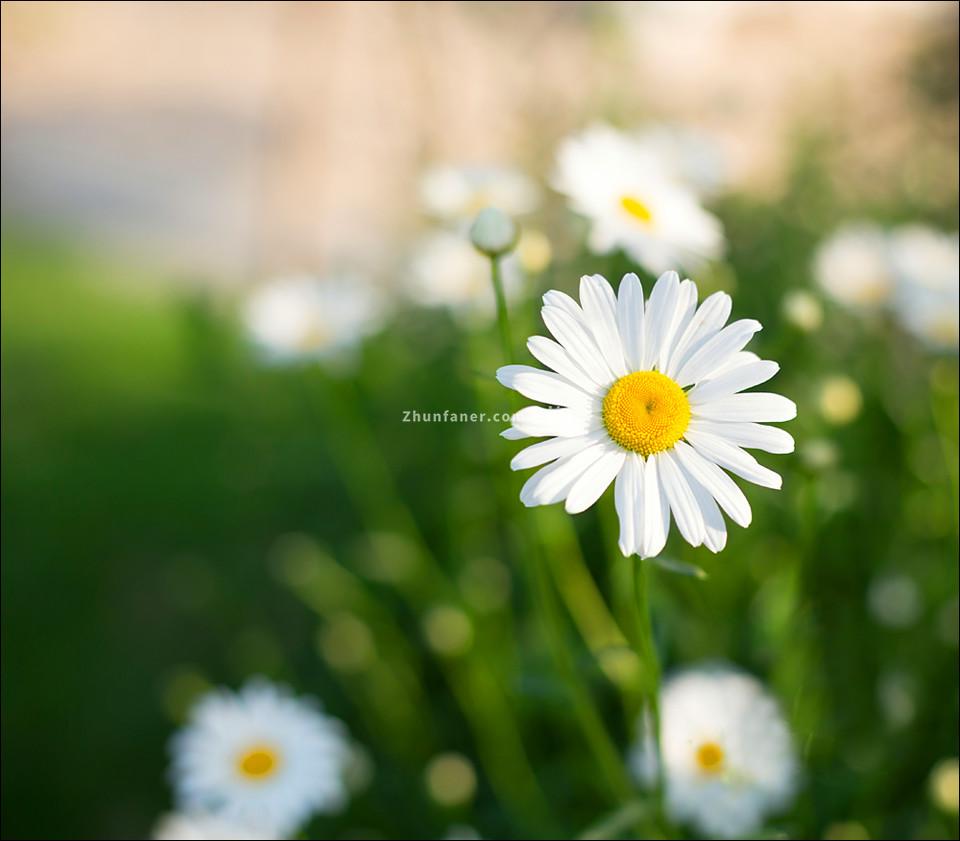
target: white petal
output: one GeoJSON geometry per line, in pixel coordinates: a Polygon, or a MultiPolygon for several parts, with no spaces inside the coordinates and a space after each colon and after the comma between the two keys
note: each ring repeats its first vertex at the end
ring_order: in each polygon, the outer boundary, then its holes
{"type": "Polygon", "coordinates": [[[542,299],[545,306],[555,306],[565,311],[579,322],[583,323],[584,319],[583,311],[578,303],[569,295],[558,290],[549,290],[544,294],[542,299]]]}
{"type": "Polygon", "coordinates": [[[665,373],[675,379],[675,374],[688,358],[723,327],[729,317],[732,307],[732,300],[729,295],[723,292],[716,292],[706,298],[689,322],[677,342],[665,373]]]}
{"type": "Polygon", "coordinates": [[[661,335],[659,356],[657,360],[657,366],[660,371],[665,370],[674,351],[678,338],[682,335],[695,312],[697,300],[697,287],[693,281],[686,279],[680,283],[677,303],[674,316],[670,324],[661,335]]]}
{"type": "Polygon", "coordinates": [[[648,366],[654,366],[659,359],[663,336],[669,332],[674,322],[679,300],[680,288],[679,275],[674,271],[668,271],[661,275],[654,286],[647,304],[645,316],[645,360],[648,366]]]}
{"type": "Polygon", "coordinates": [[[762,486],[777,489],[782,488],[782,478],[776,473],[762,466],[750,455],[738,447],[713,434],[698,431],[694,432],[688,428],[685,437],[701,455],[747,480],[762,486]]]}
{"type": "Polygon", "coordinates": [[[521,502],[528,507],[551,504],[562,501],[578,478],[598,459],[610,449],[606,443],[594,445],[558,460],[538,471],[525,482],[520,493],[521,502]]]}
{"type": "Polygon", "coordinates": [[[616,379],[607,365],[595,342],[583,323],[576,321],[568,312],[548,305],[542,309],[542,317],[547,327],[557,340],[567,351],[572,359],[597,383],[609,385],[616,379]]]}
{"type": "Polygon", "coordinates": [[[726,422],[695,419],[690,420],[689,430],[708,432],[719,436],[738,446],[761,450],[771,453],[790,453],[794,451],[794,438],[787,432],[777,427],[767,426],[756,423],[726,422]]]}
{"type": "Polygon", "coordinates": [[[690,406],[695,417],[721,421],[755,422],[762,423],[787,421],[796,417],[796,406],[794,402],[778,394],[762,392],[752,392],[732,395],[690,406]]]}
{"type": "Polygon", "coordinates": [[[727,538],[727,531],[723,517],[713,497],[705,487],[701,484],[680,464],[681,470],[692,492],[704,523],[704,536],[703,545],[715,554],[720,551],[726,546],[727,538]]]}
{"type": "Polygon", "coordinates": [[[643,479],[644,461],[637,453],[629,453],[623,467],[617,476],[615,486],[615,504],[620,525],[619,547],[624,556],[628,557],[639,552],[642,546],[643,504],[643,479]]]}
{"type": "Polygon", "coordinates": [[[518,430],[511,426],[501,432],[500,436],[507,440],[520,440],[533,437],[527,433],[518,430]]]}
{"type": "Polygon", "coordinates": [[[593,394],[602,394],[602,388],[575,362],[561,345],[552,339],[542,336],[531,336],[527,342],[527,347],[530,353],[540,362],[567,379],[586,392],[593,394]]]}
{"type": "Polygon", "coordinates": [[[562,437],[553,438],[530,445],[516,454],[510,462],[510,468],[515,471],[537,467],[559,458],[563,458],[602,440],[606,439],[606,431],[598,430],[588,435],[562,438],[562,437]]]}
{"type": "Polygon", "coordinates": [[[751,319],[744,319],[735,322],[722,329],[693,353],[680,368],[675,379],[682,388],[707,377],[715,370],[727,361],[729,356],[743,348],[756,332],[763,328],[759,322],[751,319]]]}
{"type": "Polygon", "coordinates": [[[617,377],[622,377],[628,373],[616,320],[616,298],[610,285],[601,274],[581,277],[580,290],[581,304],[586,322],[608,366],[617,377]]]}
{"type": "Polygon", "coordinates": [[[670,518],[669,505],[659,473],[658,463],[655,456],[650,456],[646,461],[643,476],[643,490],[641,501],[643,508],[643,526],[641,535],[642,543],[641,556],[645,558],[657,556],[664,548],[669,530],[670,518]]]}
{"type": "Polygon", "coordinates": [[[633,371],[645,370],[644,345],[644,302],[642,285],[636,274],[631,273],[624,276],[619,287],[617,314],[617,320],[627,366],[633,371]]]}
{"type": "Polygon", "coordinates": [[[705,458],[686,442],[680,441],[675,446],[674,450],[681,464],[702,486],[708,490],[731,519],[742,527],[747,527],[753,518],[749,503],[742,491],[725,472],[713,462],[705,458]]]}
{"type": "Polygon", "coordinates": [[[776,362],[765,360],[743,364],[709,379],[700,381],[688,394],[688,399],[692,405],[700,404],[736,393],[768,381],[779,371],[779,366],[776,362]]]}
{"type": "Polygon", "coordinates": [[[508,365],[498,369],[496,373],[497,380],[506,387],[513,389],[530,399],[552,405],[583,409],[589,412],[600,407],[594,405],[599,398],[592,397],[559,375],[524,365],[508,365]]]}
{"type": "Polygon", "coordinates": [[[682,471],[669,450],[656,455],[661,480],[665,489],[671,512],[681,534],[687,542],[694,546],[699,546],[704,542],[705,526],[702,512],[692,491],[682,471]]]}
{"type": "Polygon", "coordinates": [[[536,406],[532,406],[521,409],[513,415],[511,420],[514,428],[533,437],[573,437],[587,434],[598,428],[602,422],[600,418],[579,410],[563,408],[559,409],[552,409],[536,406]]]}
{"type": "Polygon", "coordinates": [[[565,506],[568,513],[575,514],[584,511],[596,502],[614,479],[624,464],[626,454],[622,449],[611,447],[607,452],[580,476],[571,489],[567,497],[565,506]]]}

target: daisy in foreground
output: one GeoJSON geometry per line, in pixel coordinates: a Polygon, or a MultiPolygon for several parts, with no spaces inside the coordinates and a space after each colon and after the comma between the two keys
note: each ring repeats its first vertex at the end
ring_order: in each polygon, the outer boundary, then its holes
{"type": "Polygon", "coordinates": [[[180,808],[189,813],[204,814],[266,834],[290,835],[316,812],[331,812],[343,807],[347,794],[344,773],[350,751],[344,727],[338,720],[323,715],[315,705],[265,681],[252,681],[236,694],[222,689],[205,696],[192,711],[188,725],[172,739],[172,778],[180,808]]]}
{"type": "Polygon", "coordinates": [[[724,327],[733,306],[729,295],[717,291],[697,307],[697,285],[669,271],[658,279],[647,302],[636,274],[624,276],[617,296],[602,275],[584,276],[580,284],[580,303],[554,289],[544,294],[543,320],[557,341],[534,335],[526,344],[532,355],[552,370],[546,371],[523,365],[509,365],[497,370],[498,381],[526,397],[560,408],[528,407],[517,412],[503,436],[509,439],[548,438],[517,453],[510,468],[520,470],[545,465],[524,484],[519,497],[527,507],[565,501],[569,514],[588,509],[615,479],[615,503],[620,523],[620,548],[624,555],[657,556],[666,544],[671,514],[683,538],[718,553],[726,544],[726,528],[721,509],[737,524],[747,527],[752,513],[744,494],[722,468],[761,486],[780,489],[781,476],[760,465],[743,447],[778,453],[792,452],[794,439],[786,432],[766,423],[790,420],[797,414],[795,404],[783,396],[763,392],[741,393],[774,377],[780,366],[742,349],[762,326],[755,320],[738,320],[724,327]]]}
{"type": "MultiPolygon", "coordinates": [[[[672,820],[691,824],[710,837],[743,838],[758,830],[767,816],[787,806],[796,789],[797,765],[790,733],[777,704],[755,678],[723,666],[686,671],[666,682],[661,694],[661,747],[666,808],[672,820]]],[[[657,758],[648,739],[641,739],[634,750],[630,762],[637,777],[649,785],[656,779],[657,758]]]]}

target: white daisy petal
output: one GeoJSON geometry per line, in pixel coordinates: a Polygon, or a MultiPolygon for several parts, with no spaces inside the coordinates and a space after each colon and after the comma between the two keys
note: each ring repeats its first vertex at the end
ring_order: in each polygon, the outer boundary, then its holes
{"type": "Polygon", "coordinates": [[[732,300],[728,294],[723,292],[716,292],[706,298],[693,316],[676,343],[665,373],[675,379],[676,372],[691,354],[723,328],[732,310],[732,300]]]}
{"type": "Polygon", "coordinates": [[[590,394],[598,395],[602,393],[599,385],[575,362],[561,345],[552,339],[542,336],[531,336],[527,342],[527,347],[530,353],[540,362],[567,379],[581,389],[590,394]]]}
{"type": "Polygon", "coordinates": [[[655,456],[662,481],[673,517],[681,534],[687,542],[697,547],[703,543],[705,535],[705,525],[701,509],[684,475],[671,452],[665,451],[655,456]]]}
{"type": "Polygon", "coordinates": [[[710,373],[710,378],[716,378],[723,374],[728,373],[744,365],[762,361],[757,354],[750,351],[743,350],[729,356],[727,360],[710,373]]]}
{"type": "Polygon", "coordinates": [[[620,526],[619,547],[624,556],[628,557],[639,552],[642,546],[643,506],[643,479],[644,461],[637,453],[629,453],[621,470],[617,476],[615,484],[615,505],[620,526]]]}
{"type": "Polygon", "coordinates": [[[720,510],[711,493],[686,470],[681,462],[676,460],[693,494],[704,522],[704,536],[703,545],[714,553],[718,553],[726,546],[727,538],[726,526],[720,510]]]}
{"type": "Polygon", "coordinates": [[[623,450],[611,447],[604,455],[588,468],[573,485],[567,497],[565,506],[568,513],[574,514],[582,512],[594,504],[609,486],[624,465],[626,454],[623,450]]]}
{"type": "Polygon", "coordinates": [[[794,451],[794,438],[787,432],[779,428],[755,423],[727,422],[713,421],[693,418],[690,422],[688,429],[695,432],[699,431],[711,433],[719,436],[738,446],[778,454],[790,453],[794,451]]]}
{"type": "Polygon", "coordinates": [[[527,433],[519,430],[511,426],[501,432],[500,436],[507,440],[520,440],[533,437],[527,433]]]}
{"type": "Polygon", "coordinates": [[[542,468],[527,480],[520,492],[521,502],[528,507],[552,504],[562,501],[578,478],[610,448],[606,442],[592,445],[573,454],[560,459],[542,468]]]}
{"type": "Polygon", "coordinates": [[[657,360],[657,370],[665,371],[674,352],[678,341],[683,334],[691,320],[696,310],[697,298],[697,287],[693,281],[686,279],[680,283],[677,305],[674,320],[665,331],[661,338],[659,356],[657,360]]]}
{"type": "Polygon", "coordinates": [[[762,423],[787,421],[796,417],[796,403],[781,395],[763,392],[751,392],[736,394],[691,405],[695,417],[723,421],[755,422],[762,423]]]}
{"type": "Polygon", "coordinates": [[[680,368],[675,379],[682,388],[707,377],[722,364],[726,362],[728,357],[734,353],[741,350],[762,327],[759,322],[751,319],[743,319],[730,324],[708,340],[695,351],[680,368]]]}
{"type": "Polygon", "coordinates": [[[554,306],[566,312],[579,323],[585,323],[584,314],[581,307],[570,295],[558,290],[548,290],[542,297],[544,306],[554,306]]]}
{"type": "Polygon", "coordinates": [[[656,557],[664,548],[669,530],[670,516],[669,504],[660,475],[659,465],[655,456],[651,456],[646,459],[643,475],[643,491],[641,499],[643,510],[643,527],[641,531],[642,547],[641,554],[642,558],[656,557]]]}
{"type": "Polygon", "coordinates": [[[645,320],[645,358],[648,366],[653,366],[657,364],[664,338],[672,330],[677,313],[680,293],[680,282],[677,272],[671,271],[662,274],[655,283],[646,307],[645,320]]]}
{"type": "Polygon", "coordinates": [[[623,277],[619,289],[617,307],[617,321],[627,365],[633,371],[645,369],[644,336],[644,301],[642,285],[637,275],[632,272],[623,277]]]}
{"type": "Polygon", "coordinates": [[[520,410],[512,416],[512,423],[514,428],[532,437],[574,437],[588,434],[600,425],[600,419],[580,410],[564,408],[552,409],[536,406],[530,406],[520,410]]]}
{"type": "Polygon", "coordinates": [[[777,473],[762,466],[750,455],[738,447],[713,434],[699,431],[694,432],[688,429],[685,437],[701,455],[747,480],[759,485],[779,490],[782,485],[782,479],[777,473]]]}
{"type": "Polygon", "coordinates": [[[501,384],[518,392],[527,398],[552,405],[589,410],[596,410],[595,399],[559,375],[524,365],[507,365],[497,370],[496,377],[501,384]]]}
{"type": "Polygon", "coordinates": [[[769,380],[779,371],[779,365],[775,362],[767,360],[747,363],[707,380],[701,381],[688,392],[688,397],[692,406],[705,403],[716,399],[728,396],[760,384],[769,380]]]}
{"type": "Polygon", "coordinates": [[[581,278],[580,289],[580,297],[585,319],[608,366],[618,378],[628,373],[616,319],[617,300],[610,285],[602,275],[589,275],[581,278]]]}
{"type": "Polygon", "coordinates": [[[747,527],[752,519],[752,512],[749,503],[742,491],[724,471],[713,462],[705,458],[687,443],[681,441],[676,444],[674,450],[679,461],[686,471],[696,479],[715,499],[732,520],[742,527],[747,527]]]}
{"type": "Polygon", "coordinates": [[[560,344],[566,349],[572,359],[597,383],[609,385],[615,379],[595,342],[583,323],[576,321],[569,313],[554,306],[545,306],[542,310],[542,317],[547,327],[560,344]]]}
{"type": "Polygon", "coordinates": [[[588,435],[562,438],[558,437],[538,442],[527,447],[516,454],[510,462],[510,468],[515,471],[537,467],[560,458],[570,455],[593,444],[607,439],[605,431],[599,430],[588,435]]]}

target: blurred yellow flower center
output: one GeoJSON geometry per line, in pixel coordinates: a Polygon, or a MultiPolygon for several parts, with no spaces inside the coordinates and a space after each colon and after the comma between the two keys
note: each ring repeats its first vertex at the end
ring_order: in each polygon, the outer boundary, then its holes
{"type": "Polygon", "coordinates": [[[624,448],[647,456],[672,448],[686,431],[691,415],[689,402],[685,393],[674,380],[656,371],[640,371],[622,377],[613,384],[604,398],[602,408],[603,421],[611,439],[624,448]]]}
{"type": "Polygon", "coordinates": [[[646,225],[652,224],[653,216],[649,206],[636,197],[629,195],[623,195],[620,200],[621,207],[632,217],[637,220],[646,225]]]}
{"type": "Polygon", "coordinates": [[[696,754],[696,759],[697,765],[700,771],[705,774],[715,774],[721,771],[724,763],[724,752],[722,747],[714,742],[705,742],[698,747],[696,754]]]}
{"type": "Polygon", "coordinates": [[[261,780],[271,776],[278,769],[280,761],[278,752],[269,746],[257,745],[241,753],[237,760],[237,768],[242,775],[250,779],[261,780]]]}

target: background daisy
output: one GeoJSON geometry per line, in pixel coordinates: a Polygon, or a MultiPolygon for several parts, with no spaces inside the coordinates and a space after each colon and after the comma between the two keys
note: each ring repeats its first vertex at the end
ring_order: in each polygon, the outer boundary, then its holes
{"type": "Polygon", "coordinates": [[[335,356],[350,349],[381,325],[385,310],[383,294],[368,282],[350,275],[323,277],[296,275],[273,280],[256,287],[248,294],[243,307],[243,320],[251,340],[268,362],[281,363],[335,356]]]}
{"type": "Polygon", "coordinates": [[[182,813],[172,813],[162,817],[155,828],[152,836],[155,841],[272,841],[279,836],[261,830],[236,824],[218,817],[201,813],[192,814],[182,813]]]}
{"type": "Polygon", "coordinates": [[[605,254],[619,248],[651,273],[658,274],[673,267],[694,268],[722,254],[724,246],[722,227],[715,217],[702,208],[694,192],[673,177],[674,167],[660,159],[653,144],[641,142],[606,125],[595,125],[582,133],[564,140],[559,147],[552,186],[568,198],[571,208],[589,220],[588,244],[595,253],[605,254]]]}
{"type": "Polygon", "coordinates": [[[528,351],[551,370],[513,364],[497,370],[498,381],[529,398],[560,408],[527,407],[514,414],[507,438],[541,437],[549,439],[525,448],[510,461],[513,470],[543,466],[524,484],[519,497],[527,507],[564,501],[569,514],[584,511],[616,480],[615,501],[620,523],[620,548],[624,555],[656,556],[665,547],[671,516],[685,541],[718,552],[726,545],[727,532],[721,510],[741,526],[749,525],[752,511],[742,492],[722,468],[764,487],[780,488],[781,476],[760,465],[743,447],[781,453],[793,451],[791,435],[766,423],[789,420],[797,414],[794,403],[778,394],[744,391],[774,377],[780,366],[742,350],[762,325],[746,318],[725,326],[733,303],[725,292],[714,293],[697,308],[697,285],[669,271],[660,277],[646,302],[637,275],[624,276],[617,297],[604,277],[594,275],[581,278],[579,303],[560,291],[545,294],[542,319],[556,340],[536,335],[527,341],[528,351]]]}
{"type": "MultiPolygon", "coordinates": [[[[790,733],[778,706],[757,679],[729,668],[716,666],[685,671],[667,680],[660,694],[661,748],[666,810],[673,821],[689,824],[709,836],[724,838],[747,838],[762,826],[765,818],[788,805],[796,789],[798,768],[790,733]]],[[[637,777],[649,785],[655,778],[658,760],[649,740],[642,737],[631,754],[631,763],[637,777]]]]}
{"type": "Polygon", "coordinates": [[[322,714],[313,702],[295,698],[285,689],[262,680],[252,681],[237,693],[221,690],[205,695],[192,711],[187,726],[173,737],[171,775],[179,807],[189,813],[202,812],[259,831],[289,835],[315,813],[337,811],[345,804],[347,793],[344,774],[350,753],[344,726],[339,721],[322,714]]]}
{"type": "Polygon", "coordinates": [[[893,292],[894,280],[890,261],[889,242],[883,230],[878,226],[868,222],[859,221],[844,224],[819,246],[815,255],[813,269],[817,284],[835,301],[855,309],[875,309],[888,303],[893,292]]]}
{"type": "Polygon", "coordinates": [[[448,166],[431,167],[422,177],[420,185],[421,202],[426,213],[436,219],[449,222],[468,223],[485,207],[495,207],[511,216],[524,215],[536,209],[540,200],[539,188],[530,177],[519,171],[505,167],[493,166],[448,166]]]}

